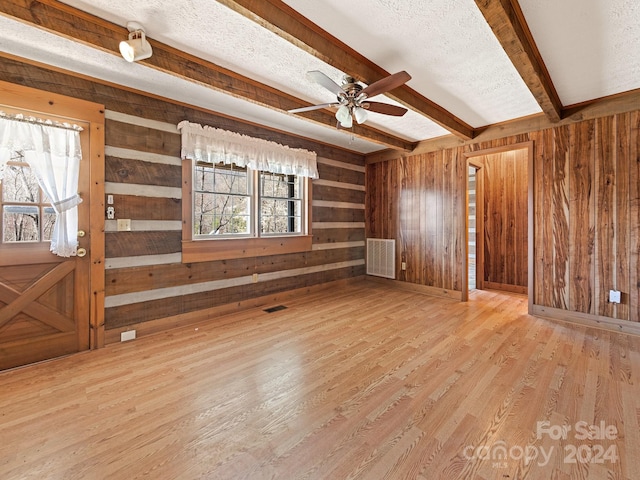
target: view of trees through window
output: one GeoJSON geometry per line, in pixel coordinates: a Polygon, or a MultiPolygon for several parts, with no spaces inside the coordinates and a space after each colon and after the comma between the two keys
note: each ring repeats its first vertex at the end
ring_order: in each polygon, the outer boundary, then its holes
{"type": "Polygon", "coordinates": [[[50,241],[55,221],[55,213],[48,200],[38,185],[36,178],[28,164],[23,161],[23,157],[19,152],[15,152],[5,168],[0,186],[2,193],[2,214],[3,218],[2,227],[2,243],[12,243],[50,241]]]}
{"type": "Polygon", "coordinates": [[[258,215],[259,234],[273,234],[300,233],[302,229],[302,199],[300,178],[295,176],[252,171],[232,165],[197,163],[194,170],[194,207],[193,230],[195,237],[234,235],[254,235],[255,214],[258,215]],[[253,188],[255,182],[258,188],[253,188]]]}
{"type": "Polygon", "coordinates": [[[260,224],[262,233],[284,233],[301,231],[301,209],[302,205],[300,187],[300,182],[295,175],[286,175],[260,172],[260,224]]]}
{"type": "Polygon", "coordinates": [[[251,230],[250,215],[250,180],[246,169],[241,169],[232,165],[221,165],[199,164],[195,166],[194,179],[195,194],[194,199],[194,235],[250,234],[251,230]]]}

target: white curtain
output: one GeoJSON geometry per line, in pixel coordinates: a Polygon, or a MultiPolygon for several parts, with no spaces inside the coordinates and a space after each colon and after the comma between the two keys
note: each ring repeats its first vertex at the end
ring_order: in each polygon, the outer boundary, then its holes
{"type": "Polygon", "coordinates": [[[181,130],[182,138],[181,158],[198,161],[229,164],[234,163],[238,166],[268,172],[314,178],[318,178],[316,158],[316,153],[307,150],[293,148],[270,141],[252,137],[233,132],[183,121],[176,126],[181,130]]]}
{"type": "Polygon", "coordinates": [[[32,117],[26,118],[21,115],[10,117],[0,112],[0,173],[3,171],[13,152],[20,152],[33,171],[41,188],[49,198],[56,213],[56,219],[52,235],[50,249],[56,256],[67,257],[76,255],[78,244],[78,205],[82,200],[78,194],[78,182],[80,162],[82,157],[80,139],[81,127],[64,124],[54,124],[50,121],[41,121],[32,117]]]}

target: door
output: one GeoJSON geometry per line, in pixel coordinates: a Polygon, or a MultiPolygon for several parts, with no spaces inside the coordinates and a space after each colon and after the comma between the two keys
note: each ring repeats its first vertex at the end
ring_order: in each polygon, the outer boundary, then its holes
{"type": "Polygon", "coordinates": [[[28,164],[24,162],[20,152],[12,152],[11,160],[5,169],[0,189],[0,211],[2,231],[0,235],[0,370],[23,365],[77,352],[97,346],[95,328],[98,322],[95,298],[92,298],[91,235],[96,233],[91,231],[91,123],[71,118],[14,107],[24,99],[23,87],[9,86],[11,90],[19,89],[11,104],[0,105],[0,110],[9,113],[19,113],[78,124],[82,127],[81,138],[83,157],[81,162],[79,180],[79,193],[83,201],[78,207],[79,245],[78,256],[63,258],[49,252],[49,241],[55,215],[28,164]]]}

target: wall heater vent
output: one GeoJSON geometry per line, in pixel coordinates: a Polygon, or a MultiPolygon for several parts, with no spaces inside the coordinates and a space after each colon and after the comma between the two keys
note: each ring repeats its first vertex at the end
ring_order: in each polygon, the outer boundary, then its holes
{"type": "Polygon", "coordinates": [[[367,238],[366,265],[366,273],[369,275],[379,276],[387,278],[395,279],[395,239],[377,239],[367,238]]]}

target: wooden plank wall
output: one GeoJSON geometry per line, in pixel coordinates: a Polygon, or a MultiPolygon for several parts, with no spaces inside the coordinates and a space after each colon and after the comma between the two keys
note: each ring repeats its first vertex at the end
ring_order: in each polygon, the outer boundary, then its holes
{"type": "Polygon", "coordinates": [[[102,103],[106,106],[105,145],[105,193],[113,195],[116,218],[131,219],[131,232],[116,232],[116,221],[105,220],[106,253],[105,323],[107,342],[119,340],[115,332],[146,322],[168,317],[186,319],[200,311],[332,281],[356,277],[364,274],[364,231],[365,169],[363,156],[206,112],[102,84],[3,58],[1,58],[0,79],[102,103]],[[319,179],[313,181],[312,226],[312,250],[301,254],[280,255],[187,264],[181,263],[181,178],[180,137],[175,125],[184,119],[318,152],[319,179]],[[251,280],[253,272],[262,275],[265,280],[254,284],[251,280]]]}
{"type": "Polygon", "coordinates": [[[430,153],[367,165],[367,238],[396,238],[396,278],[406,282],[449,290],[462,290],[463,277],[459,261],[466,252],[464,231],[465,199],[464,194],[467,181],[467,165],[461,149],[455,149],[430,153]],[[401,262],[406,262],[407,270],[401,271],[401,262]]]}
{"type": "Polygon", "coordinates": [[[466,153],[534,141],[534,271],[533,304],[586,314],[639,322],[640,272],[639,241],[640,229],[640,110],[563,125],[553,128],[452,148],[367,165],[367,236],[399,239],[399,256],[407,262],[407,272],[398,271],[398,278],[403,281],[446,289],[461,289],[464,252],[466,153]],[[608,291],[615,288],[622,292],[623,304],[608,304],[608,291]]]}
{"type": "Polygon", "coordinates": [[[528,153],[526,149],[520,149],[473,158],[483,164],[480,172],[484,180],[484,258],[483,281],[486,288],[502,289],[526,293],[528,272],[527,239],[527,206],[528,178],[527,171],[528,153]]]}

